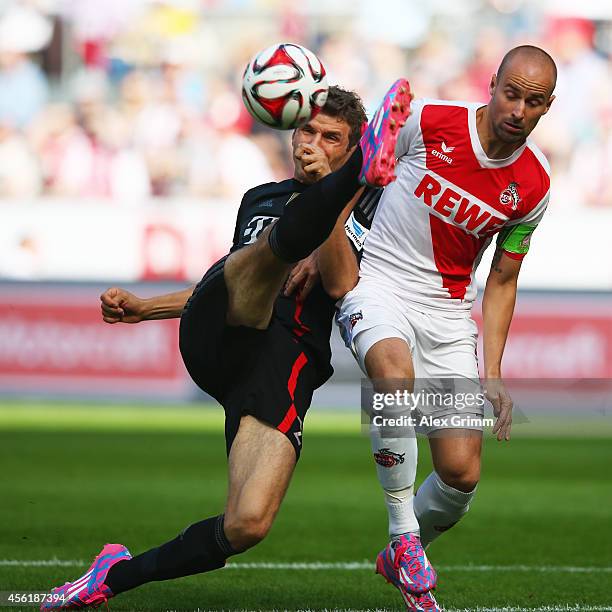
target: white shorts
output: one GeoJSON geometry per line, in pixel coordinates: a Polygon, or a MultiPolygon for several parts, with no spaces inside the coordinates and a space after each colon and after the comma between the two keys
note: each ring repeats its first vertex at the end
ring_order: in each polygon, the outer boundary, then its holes
{"type": "MultiPolygon", "coordinates": [[[[479,385],[477,354],[477,326],[469,315],[450,314],[434,310],[427,310],[420,305],[402,300],[385,286],[374,282],[361,279],[356,287],[339,302],[339,310],[336,320],[345,343],[352,351],[363,372],[367,375],[364,363],[368,351],[375,343],[388,338],[400,338],[407,343],[412,356],[416,382],[414,391],[418,393],[420,381],[429,388],[441,379],[452,379],[463,391],[474,392],[479,385]]],[[[448,416],[457,412],[439,407],[431,412],[435,417],[448,416]]],[[[464,414],[480,417],[484,414],[484,409],[477,406],[465,410],[464,414]]],[[[468,426],[467,429],[483,429],[468,426]]]]}

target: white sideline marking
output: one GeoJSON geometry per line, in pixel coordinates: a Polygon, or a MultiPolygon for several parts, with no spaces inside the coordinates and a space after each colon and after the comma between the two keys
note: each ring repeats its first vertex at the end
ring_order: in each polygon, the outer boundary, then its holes
{"type": "MultiPolygon", "coordinates": [[[[456,572],[494,572],[498,571],[509,572],[571,573],[612,573],[612,566],[561,566],[539,565],[442,565],[436,566],[439,571],[456,572]]],[[[287,570],[312,570],[316,571],[329,570],[343,570],[347,571],[368,570],[374,571],[374,563],[366,560],[351,562],[271,562],[229,563],[225,569],[235,569],[239,570],[252,569],[287,570]]],[[[82,567],[88,565],[88,561],[78,560],[62,560],[58,559],[34,560],[0,559],[0,566],[37,567],[82,567]]],[[[491,610],[505,610],[512,612],[513,608],[495,608],[491,610]]]]}

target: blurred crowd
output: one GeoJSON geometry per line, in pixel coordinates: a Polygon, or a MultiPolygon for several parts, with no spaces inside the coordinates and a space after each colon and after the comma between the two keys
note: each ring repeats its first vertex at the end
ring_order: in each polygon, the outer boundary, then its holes
{"type": "Polygon", "coordinates": [[[503,54],[516,43],[540,44],[552,54],[560,68],[556,101],[533,135],[552,163],[555,207],[612,207],[612,25],[607,19],[556,15],[521,0],[487,0],[419,2],[385,1],[340,2],[332,9],[312,0],[299,12],[280,0],[186,0],[170,2],[135,0],[0,0],[0,198],[23,201],[44,196],[107,199],[129,204],[148,198],[239,197],[247,188],[263,182],[285,179],[292,171],[288,134],[254,124],[242,106],[239,83],[246,62],[257,49],[285,39],[304,44],[320,55],[333,82],[360,92],[370,111],[389,83],[402,74],[408,76],[417,97],[488,101],[487,85],[503,54]],[[457,4],[464,13],[458,22],[457,4]],[[380,10],[386,2],[393,10],[380,10]]]}

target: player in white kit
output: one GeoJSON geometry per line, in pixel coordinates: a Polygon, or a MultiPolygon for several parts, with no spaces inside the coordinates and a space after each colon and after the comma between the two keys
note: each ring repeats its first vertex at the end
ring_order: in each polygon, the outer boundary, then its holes
{"type": "MultiPolygon", "coordinates": [[[[512,401],[501,380],[501,359],[515,303],[518,274],[532,234],[544,214],[549,198],[549,166],[543,154],[527,137],[552,104],[557,69],[550,55],[535,46],[520,46],[508,52],[490,83],[489,104],[423,100],[413,102],[413,111],[401,133],[396,147],[397,181],[386,188],[365,244],[358,285],[341,302],[339,321],[345,339],[378,392],[416,391],[421,380],[454,379],[454,386],[478,384],[477,330],[470,313],[476,293],[474,273],[483,252],[497,233],[496,252],[483,296],[485,388],[497,418],[493,430],[499,440],[509,440],[512,420],[512,401]]],[[[456,405],[422,407],[421,414],[441,418],[425,427],[435,468],[414,494],[417,460],[417,440],[409,425],[400,431],[372,427],[372,446],[388,509],[391,542],[378,556],[376,570],[399,589],[410,610],[439,610],[431,591],[437,579],[423,549],[467,513],[479,479],[482,430],[483,401],[463,408],[459,423],[443,418],[458,414],[456,405]]]]}

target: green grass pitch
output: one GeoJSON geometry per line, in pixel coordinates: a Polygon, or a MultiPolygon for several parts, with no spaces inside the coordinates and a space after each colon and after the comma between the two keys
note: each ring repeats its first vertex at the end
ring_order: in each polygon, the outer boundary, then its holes
{"type": "MultiPolygon", "coordinates": [[[[0,510],[0,591],[39,591],[79,576],[104,542],[122,542],[135,554],[172,538],[188,524],[221,511],[226,490],[226,468],[220,408],[66,406],[58,404],[23,405],[0,404],[0,452],[2,475],[0,510]],[[85,563],[61,566],[56,560],[85,563]],[[24,563],[48,561],[46,565],[24,563]]],[[[593,427],[588,438],[574,429],[531,428],[531,435],[518,435],[509,445],[486,439],[481,486],[471,511],[461,524],[441,537],[429,550],[430,559],[439,570],[438,600],[449,610],[503,609],[612,610],[612,489],[611,484],[612,434],[593,427]]],[[[230,561],[236,567],[176,581],[150,584],[110,601],[111,610],[191,610],[404,609],[398,592],[372,571],[375,554],[386,544],[386,514],[370,457],[368,440],[359,431],[358,414],[318,412],[307,418],[303,454],[286,499],[269,537],[255,549],[230,561]],[[294,566],[298,562],[339,564],[327,569],[294,566]]],[[[420,441],[419,483],[431,468],[426,442],[420,441]]]]}

